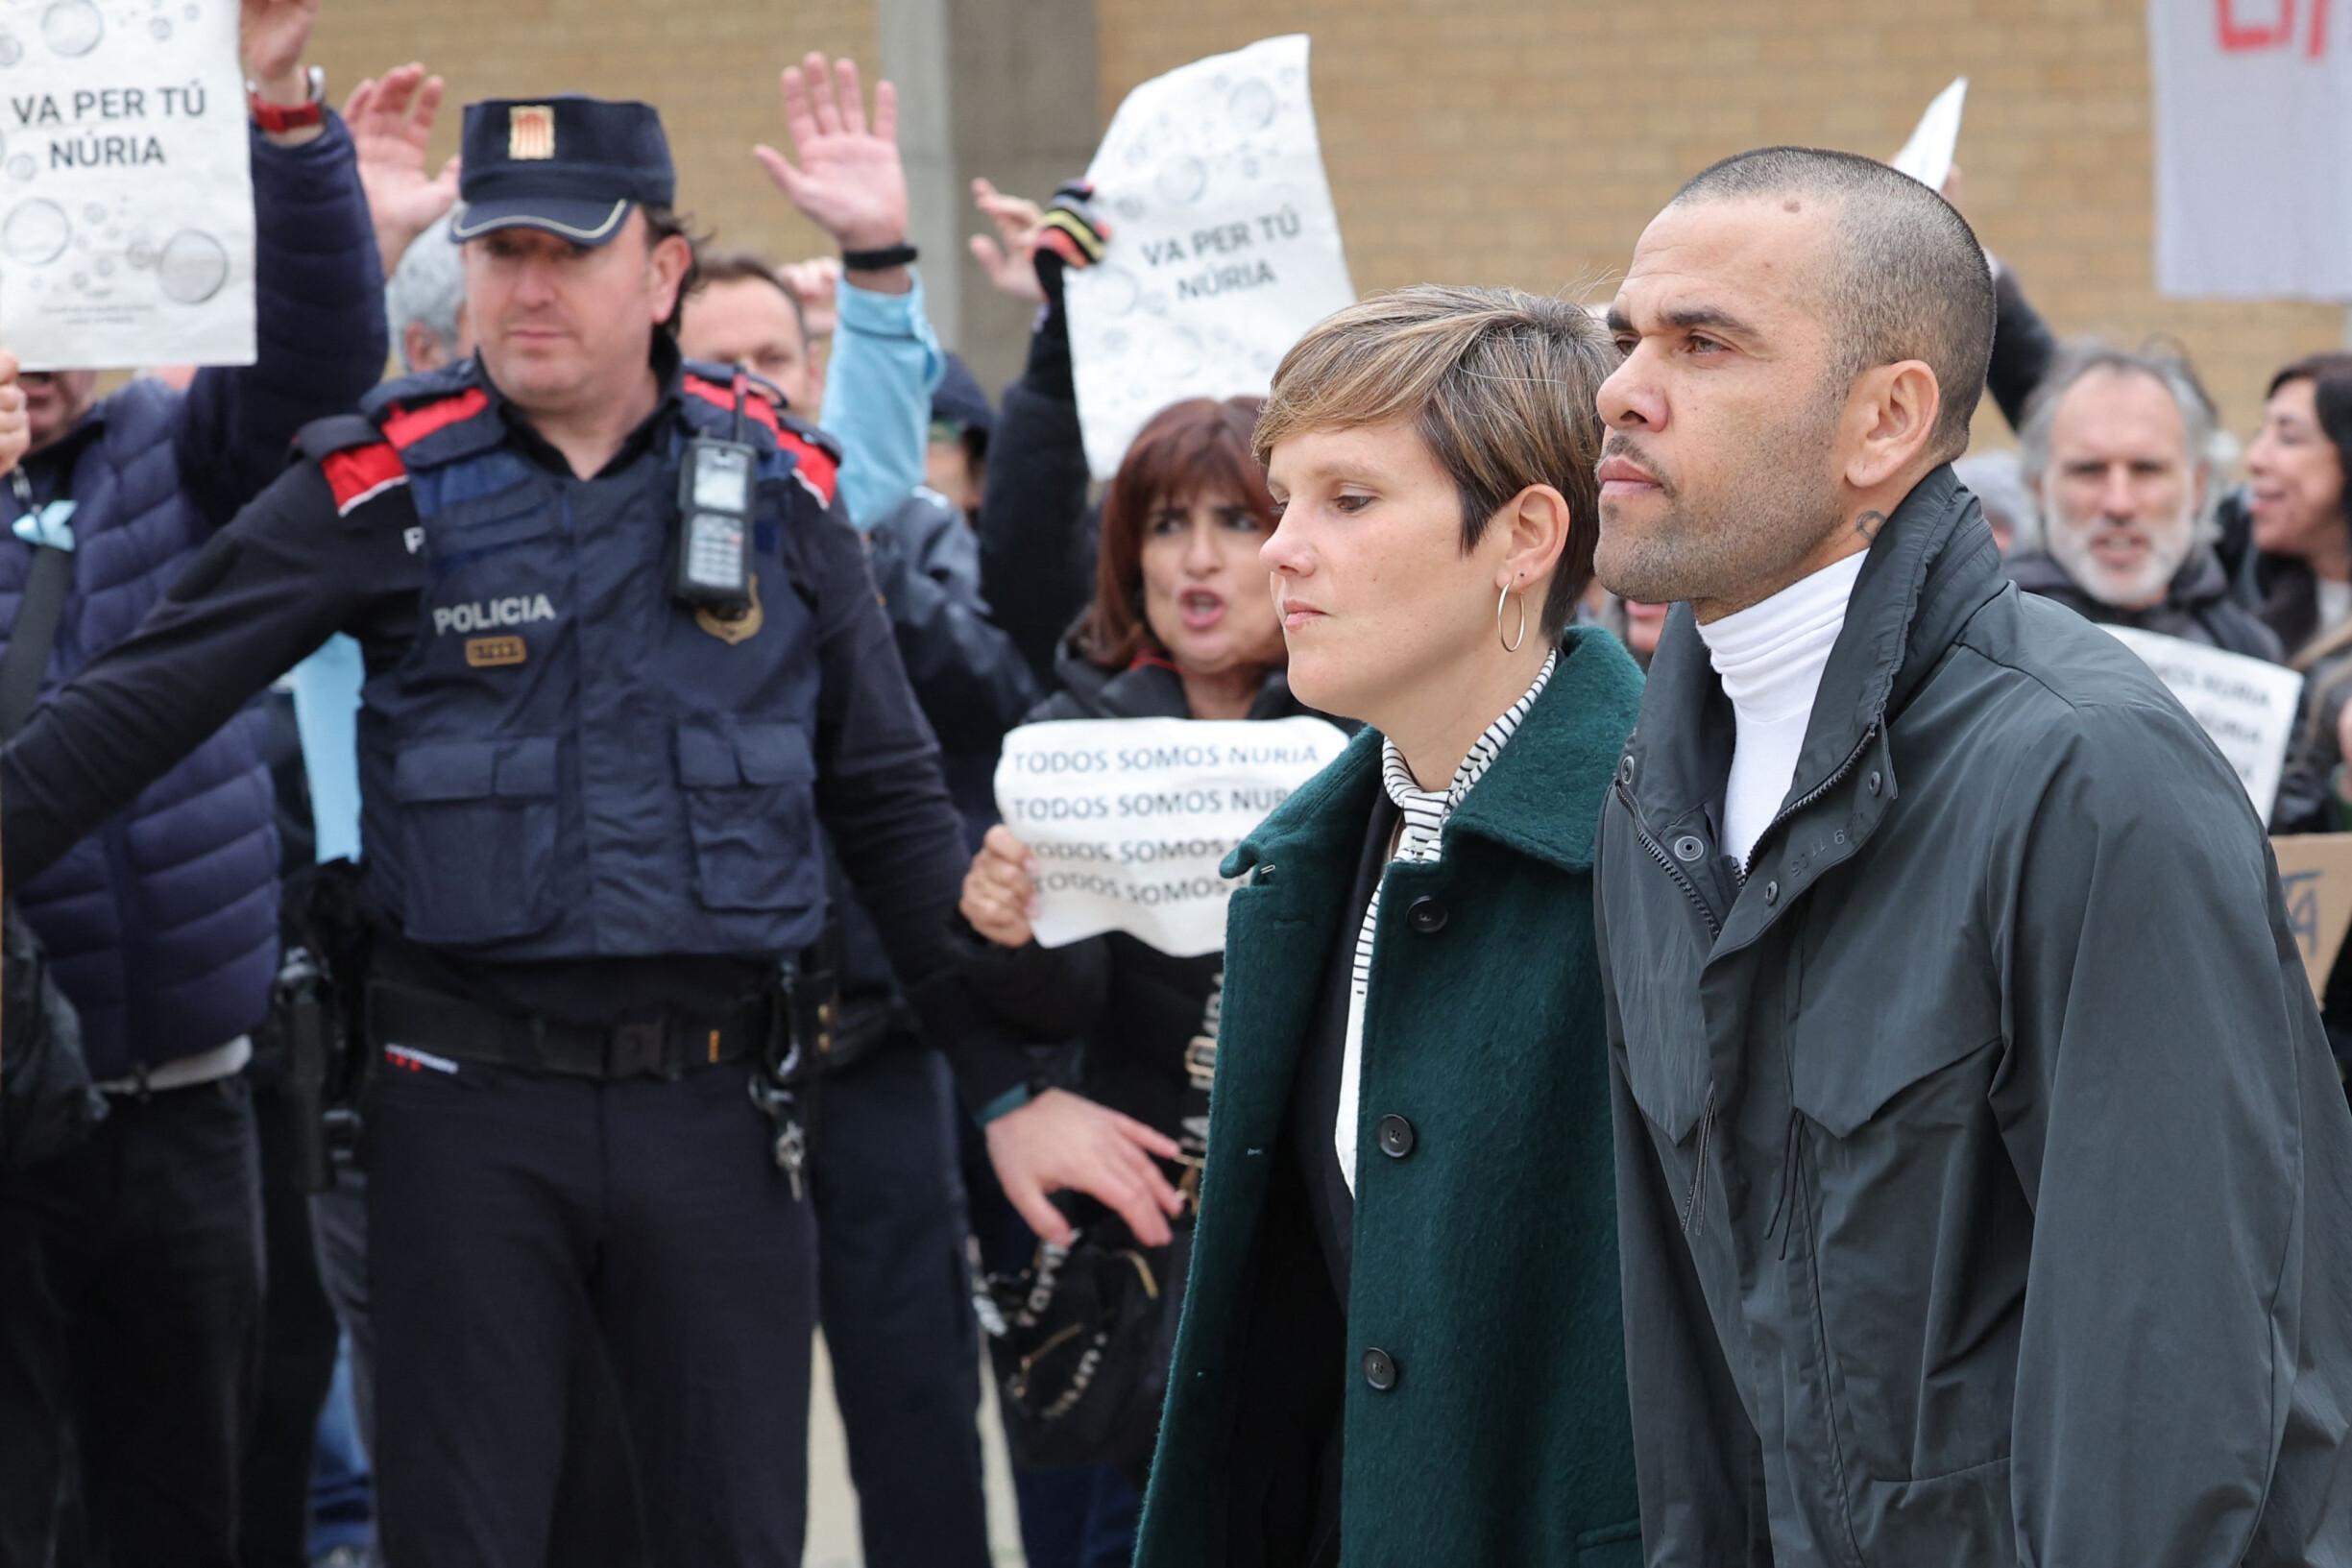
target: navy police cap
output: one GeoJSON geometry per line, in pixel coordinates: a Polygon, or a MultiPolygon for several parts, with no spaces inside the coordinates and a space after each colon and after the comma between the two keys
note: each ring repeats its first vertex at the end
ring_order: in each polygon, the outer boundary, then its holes
{"type": "Polygon", "coordinates": [[[463,242],[501,228],[536,228],[584,246],[602,246],[618,233],[633,205],[671,205],[676,178],[659,114],[651,106],[637,102],[607,102],[577,94],[530,101],[490,100],[466,107],[462,137],[461,208],[449,229],[451,240],[463,242]]]}

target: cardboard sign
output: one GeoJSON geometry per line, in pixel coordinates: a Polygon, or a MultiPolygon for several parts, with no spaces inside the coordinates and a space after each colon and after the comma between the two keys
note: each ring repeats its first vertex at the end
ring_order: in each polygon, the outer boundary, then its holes
{"type": "Polygon", "coordinates": [[[1932,100],[1908,140],[1891,161],[1891,166],[1940,192],[1952,167],[1969,82],[1965,76],[1958,78],[1932,100]]]}
{"type": "Polygon", "coordinates": [[[2352,921],[2352,833],[2290,835],[2272,839],[2289,921],[2316,994],[2322,993],[2352,921]]]}
{"type": "Polygon", "coordinates": [[[2186,297],[2352,299],[2352,32],[2343,10],[2320,0],[2149,0],[2147,15],[2155,160],[2155,275],[2161,292],[2186,297]]]}
{"type": "Polygon", "coordinates": [[[1230,882],[1218,873],[1222,860],[1287,797],[1338,756],[1347,743],[1342,731],[1321,719],[1299,717],[1263,722],[1158,719],[1050,721],[1022,727],[1008,735],[994,781],[1003,821],[1039,861],[1041,913],[1031,923],[1039,945],[1053,948],[1108,930],[1124,930],[1171,955],[1195,956],[1222,950],[1230,882]]]}
{"type": "Polygon", "coordinates": [[[26,370],[251,363],[255,360],[254,225],[246,100],[238,53],[239,8],[235,0],[50,0],[38,5],[18,0],[0,10],[0,347],[16,352],[26,370]]]}
{"type": "Polygon", "coordinates": [[[2295,720],[2303,681],[2301,674],[2263,661],[2145,631],[2109,625],[2103,627],[2140,657],[2199,723],[2242,779],[2256,808],[2267,821],[2274,802],[2295,720]]]}
{"type": "Polygon", "coordinates": [[[1182,398],[1265,394],[1280,357],[1309,326],[1355,299],[1321,158],[1308,85],[1308,38],[1290,35],[1190,64],[1136,87],[1120,107],[1086,175],[1113,233],[1102,263],[1067,276],[1066,292],[1077,396],[1089,465],[1096,478],[1110,478],[1139,429],[1154,413],[1182,398]]]}

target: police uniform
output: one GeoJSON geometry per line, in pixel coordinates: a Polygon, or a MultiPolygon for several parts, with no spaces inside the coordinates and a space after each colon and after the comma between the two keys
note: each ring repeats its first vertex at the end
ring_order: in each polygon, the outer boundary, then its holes
{"type": "MultiPolygon", "coordinates": [[[[757,1096],[780,1025],[777,965],[819,935],[827,911],[821,825],[931,1036],[950,1052],[967,1104],[982,1105],[1027,1078],[1027,1054],[985,1024],[956,971],[945,934],[965,861],[958,823],[855,536],[834,500],[835,450],[729,369],[688,364],[656,333],[657,407],[598,473],[579,477],[473,361],[382,387],[358,414],[306,429],[298,465],[220,533],[146,627],[55,697],[0,761],[10,877],[37,870],[334,631],[359,639],[368,670],[359,725],[368,899],[377,922],[368,1009],[380,1062],[367,1120],[372,1282],[378,1337],[378,1477],[387,1553],[395,1562],[540,1566],[561,1453],[572,1337],[599,1333],[611,1354],[633,1440],[649,1547],[657,1563],[797,1563],[802,1539],[809,1344],[815,1289],[811,1212],[757,1096]],[[756,454],[749,610],[720,615],[671,596],[678,472],[695,438],[742,438],[756,454]]],[[[650,108],[563,98],[468,109],[462,236],[519,222],[597,245],[623,231],[631,205],[670,201],[669,158],[650,108]]]]}

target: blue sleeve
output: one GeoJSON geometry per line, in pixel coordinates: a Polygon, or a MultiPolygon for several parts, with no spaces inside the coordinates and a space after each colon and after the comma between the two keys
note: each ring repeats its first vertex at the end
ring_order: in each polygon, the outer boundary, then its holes
{"type": "Polygon", "coordinates": [[[255,130],[252,152],[255,229],[256,362],[247,367],[204,369],[188,389],[176,444],[183,485],[217,528],[286,470],[295,434],[311,421],[352,410],[383,374],[388,349],[380,265],[349,129],[330,111],[325,134],[300,146],[278,146],[255,130]]]}
{"type": "Polygon", "coordinates": [[[877,294],[841,281],[837,294],[838,319],[827,374],[820,427],[838,441],[844,451],[839,488],[852,524],[864,533],[924,480],[932,395],[944,375],[946,359],[925,312],[920,276],[907,295],[877,294]]]}
{"type": "Polygon", "coordinates": [[[338,633],[292,671],[294,704],[316,832],[316,861],[359,860],[361,807],[357,773],[356,722],[365,676],[361,648],[353,638],[338,633]]]}

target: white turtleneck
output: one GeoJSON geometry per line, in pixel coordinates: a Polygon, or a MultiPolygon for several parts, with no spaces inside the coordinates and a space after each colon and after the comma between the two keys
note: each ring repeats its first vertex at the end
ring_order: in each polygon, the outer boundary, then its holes
{"type": "Polygon", "coordinates": [[[1797,582],[1758,604],[1697,627],[1737,721],[1734,751],[1729,777],[1722,847],[1744,864],[1789,791],[1826,663],[1843,626],[1851,592],[1868,552],[1858,552],[1797,582]]]}

